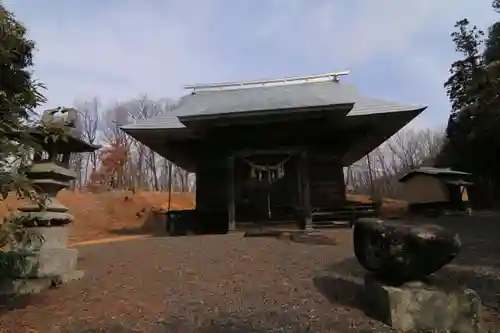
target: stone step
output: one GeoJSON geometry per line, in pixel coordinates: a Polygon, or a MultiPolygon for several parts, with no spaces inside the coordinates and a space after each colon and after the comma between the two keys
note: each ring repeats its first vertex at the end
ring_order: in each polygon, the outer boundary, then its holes
{"type": "Polygon", "coordinates": [[[351,226],[350,222],[348,221],[313,221],[313,225],[312,223],[314,229],[318,229],[337,228],[350,228],[351,226]]]}

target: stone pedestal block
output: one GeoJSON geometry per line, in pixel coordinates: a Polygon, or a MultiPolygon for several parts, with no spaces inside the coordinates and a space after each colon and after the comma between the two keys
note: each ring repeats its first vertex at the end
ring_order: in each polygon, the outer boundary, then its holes
{"type": "Polygon", "coordinates": [[[18,252],[12,251],[1,255],[4,256],[12,263],[9,268],[7,275],[10,278],[41,278],[55,276],[72,272],[76,270],[78,257],[78,251],[75,249],[45,249],[45,250],[33,252],[18,252]]]}
{"type": "Polygon", "coordinates": [[[412,282],[396,287],[384,284],[368,273],[364,278],[365,300],[368,314],[397,330],[408,332],[423,330],[433,331],[440,330],[462,333],[477,333],[481,331],[481,302],[477,294],[472,290],[459,287],[449,287],[436,282],[412,282]]]}
{"type": "Polygon", "coordinates": [[[75,271],[66,273],[55,276],[40,278],[16,279],[10,279],[0,280],[0,295],[20,295],[38,293],[46,289],[66,283],[73,280],[77,280],[83,278],[85,272],[81,270],[77,270],[75,271]]]}
{"type": "Polygon", "coordinates": [[[71,272],[76,270],[77,265],[78,251],[75,249],[46,249],[41,251],[18,255],[24,257],[22,270],[17,271],[15,277],[24,278],[39,278],[55,276],[71,272]]]}
{"type": "Polygon", "coordinates": [[[7,277],[0,281],[0,294],[24,294],[36,292],[46,289],[52,286],[83,277],[84,272],[77,269],[78,251],[74,249],[55,248],[57,249],[44,249],[40,251],[30,252],[10,252],[6,254],[12,262],[16,262],[19,264],[11,266],[7,277]]]}
{"type": "Polygon", "coordinates": [[[27,247],[27,249],[44,251],[45,250],[67,248],[68,246],[68,238],[69,230],[67,226],[61,226],[59,227],[32,227],[26,228],[29,235],[34,236],[30,246],[27,247]],[[41,238],[37,238],[36,236],[41,236],[41,238]]]}
{"type": "Polygon", "coordinates": [[[8,270],[8,276],[4,279],[0,280],[0,294],[8,295],[13,294],[23,294],[36,293],[48,288],[73,280],[82,278],[85,275],[83,271],[77,270],[78,252],[76,249],[71,249],[67,248],[68,242],[68,229],[65,225],[60,227],[28,227],[27,232],[33,236],[41,236],[42,238],[34,237],[32,243],[28,246],[19,251],[11,251],[1,254],[7,258],[11,264],[8,270]]]}

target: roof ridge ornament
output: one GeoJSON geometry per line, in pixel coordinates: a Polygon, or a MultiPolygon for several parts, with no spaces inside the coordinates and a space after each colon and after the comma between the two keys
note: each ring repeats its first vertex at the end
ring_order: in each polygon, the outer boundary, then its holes
{"type": "Polygon", "coordinates": [[[338,82],[340,76],[348,75],[350,71],[345,71],[341,72],[335,72],[323,74],[295,77],[287,77],[274,79],[250,81],[232,82],[226,82],[207,84],[193,84],[184,86],[185,90],[191,89],[193,94],[198,91],[207,91],[226,90],[248,88],[258,87],[277,86],[306,83],[325,82],[329,81],[338,82]]]}

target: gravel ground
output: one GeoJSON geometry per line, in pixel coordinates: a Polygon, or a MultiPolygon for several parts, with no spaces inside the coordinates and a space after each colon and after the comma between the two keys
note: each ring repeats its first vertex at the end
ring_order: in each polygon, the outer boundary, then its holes
{"type": "MultiPolygon", "coordinates": [[[[363,272],[352,256],[351,230],[335,230],[327,233],[338,241],[336,245],[302,244],[270,238],[243,238],[241,233],[226,235],[144,239],[80,247],[81,261],[80,265],[86,272],[85,278],[38,295],[10,300],[0,302],[0,332],[65,332],[70,333],[111,332],[199,332],[210,333],[241,332],[389,332],[388,328],[364,315],[358,300],[361,286],[358,282],[363,272]]],[[[497,323],[500,300],[500,281],[497,274],[499,266],[494,266],[478,275],[464,261],[463,265],[450,268],[441,273],[450,277],[464,279],[476,288],[489,308],[486,319],[497,323]]],[[[497,249],[479,244],[474,253],[484,248],[490,251],[497,249]]]]}

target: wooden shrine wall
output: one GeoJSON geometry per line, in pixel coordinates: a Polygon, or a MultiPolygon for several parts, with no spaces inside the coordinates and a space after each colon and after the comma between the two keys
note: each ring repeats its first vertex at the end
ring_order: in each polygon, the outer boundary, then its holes
{"type": "Polygon", "coordinates": [[[311,203],[313,210],[335,210],[343,207],[346,199],[344,175],[341,163],[335,151],[311,149],[307,153],[310,183],[311,203]]]}
{"type": "Polygon", "coordinates": [[[261,220],[274,220],[278,221],[291,220],[299,216],[302,209],[303,181],[302,176],[305,172],[309,172],[309,180],[311,204],[313,210],[324,211],[342,209],[346,202],[344,175],[341,163],[335,150],[329,149],[308,149],[306,163],[308,170],[300,170],[300,153],[295,154],[285,165],[285,172],[284,177],[274,180],[269,188],[265,188],[266,179],[262,179],[261,186],[255,180],[253,189],[249,193],[248,186],[251,170],[249,166],[237,158],[235,160],[236,213],[236,221],[261,220]],[[271,216],[267,216],[267,196],[270,191],[270,202],[271,216]]]}
{"type": "Polygon", "coordinates": [[[200,156],[198,162],[196,174],[196,209],[201,219],[201,223],[205,224],[207,228],[211,229],[213,227],[217,228],[221,225],[227,228],[228,214],[228,205],[227,201],[228,197],[228,166],[227,159],[220,154],[209,152],[200,156]]]}
{"type": "Polygon", "coordinates": [[[272,187],[271,191],[271,195],[273,199],[271,203],[272,209],[274,213],[274,218],[282,220],[290,220],[296,217],[297,211],[301,206],[301,192],[300,181],[299,158],[299,154],[291,156],[288,162],[284,165],[284,174],[283,178],[277,180],[275,186],[272,187]]]}
{"type": "MultiPolygon", "coordinates": [[[[302,210],[302,183],[301,174],[309,172],[311,206],[313,210],[320,211],[336,210],[343,207],[346,199],[344,177],[340,160],[334,149],[307,149],[306,162],[307,170],[300,170],[300,156],[299,152],[285,164],[285,172],[283,177],[275,180],[269,188],[254,183],[248,186],[251,176],[251,167],[237,156],[234,158],[235,204],[235,222],[293,221],[302,210]],[[270,205],[272,216],[268,216],[267,194],[270,191],[270,205]]],[[[203,223],[210,227],[227,227],[229,216],[228,209],[229,193],[229,167],[227,153],[217,152],[207,149],[205,153],[199,156],[196,179],[196,204],[203,223]]]]}

